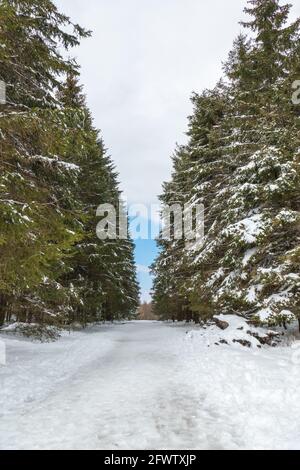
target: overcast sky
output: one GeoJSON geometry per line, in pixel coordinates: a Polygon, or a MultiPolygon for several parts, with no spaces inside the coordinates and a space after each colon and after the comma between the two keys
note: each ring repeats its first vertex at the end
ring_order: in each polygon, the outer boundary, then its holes
{"type": "Polygon", "coordinates": [[[93,31],[92,38],[83,41],[81,47],[74,52],[82,68],[82,79],[96,126],[102,130],[105,143],[118,168],[122,188],[131,202],[154,202],[161,191],[162,182],[170,177],[171,163],[170,158],[177,143],[184,143],[187,117],[191,112],[190,98],[192,91],[200,91],[215,84],[221,75],[221,64],[226,58],[235,37],[240,30],[239,24],[245,0],[55,0],[59,7],[75,21],[93,31]]]}
{"type": "MultiPolygon", "coordinates": [[[[75,21],[93,31],[92,38],[83,41],[81,46],[73,52],[82,68],[81,78],[97,127],[102,130],[103,137],[120,175],[121,186],[129,202],[149,204],[156,201],[161,191],[162,182],[170,178],[171,168],[171,156],[177,143],[184,143],[187,126],[187,116],[191,114],[190,98],[192,91],[200,92],[215,85],[222,73],[222,61],[226,60],[234,39],[241,30],[239,22],[243,17],[243,9],[247,0],[56,0],[57,5],[75,21]]],[[[137,242],[136,255],[144,300],[148,299],[151,282],[146,266],[154,258],[156,250],[154,242],[137,242]]],[[[295,8],[300,15],[299,0],[294,0],[295,8]]]]}

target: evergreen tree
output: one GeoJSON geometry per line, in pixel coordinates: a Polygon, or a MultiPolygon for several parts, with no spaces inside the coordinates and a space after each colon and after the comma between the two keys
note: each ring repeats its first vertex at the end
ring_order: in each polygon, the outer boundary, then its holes
{"type": "MultiPolygon", "coordinates": [[[[246,11],[252,18],[244,26],[251,29],[252,37],[239,36],[225,66],[227,81],[226,87],[221,87],[215,103],[208,103],[206,118],[216,108],[222,110],[211,128],[208,122],[197,120],[203,111],[202,102],[196,107],[190,128],[190,142],[186,148],[188,167],[182,175],[189,189],[187,199],[204,202],[206,209],[206,233],[203,246],[194,253],[190,253],[191,267],[181,291],[190,301],[189,307],[204,319],[220,312],[241,314],[253,319],[283,324],[299,315],[299,267],[296,263],[299,247],[299,109],[291,103],[292,85],[299,70],[299,20],[291,24],[287,23],[290,9],[289,5],[281,6],[277,0],[251,0],[246,11]],[[200,159],[193,172],[192,156],[198,154],[200,159]],[[202,134],[207,135],[208,145],[204,147],[201,139],[202,134]],[[193,174],[198,177],[199,185],[193,184],[190,178],[193,174]]],[[[167,258],[169,272],[174,271],[174,265],[179,262],[173,255],[167,258]]],[[[170,189],[178,176],[175,170],[171,185],[165,189],[164,199],[169,199],[170,189]]],[[[167,252],[164,247],[159,257],[163,259],[167,252]]],[[[158,265],[158,279],[162,272],[158,265]]],[[[156,297],[161,290],[156,286],[156,297]]]]}
{"type": "Polygon", "coordinates": [[[86,99],[83,93],[83,86],[79,84],[78,76],[74,72],[68,72],[67,75],[66,82],[61,85],[57,95],[58,101],[62,104],[64,108],[74,109],[80,109],[85,110],[86,104],[86,99]]]}
{"type": "MultiPolygon", "coordinates": [[[[225,103],[225,91],[222,83],[212,92],[206,91],[201,96],[194,94],[192,100],[194,107],[194,113],[189,122],[189,141],[187,145],[177,149],[174,159],[174,170],[171,182],[164,185],[164,193],[161,199],[163,205],[168,206],[176,204],[182,207],[193,207],[199,204],[206,204],[205,230],[209,231],[213,224],[214,218],[209,206],[214,191],[223,184],[223,178],[221,170],[220,159],[223,146],[223,131],[220,124],[223,118],[225,103]]],[[[154,306],[156,310],[160,311],[159,300],[164,306],[164,316],[199,321],[199,301],[197,306],[190,302],[189,285],[192,279],[199,276],[199,272],[195,267],[194,259],[198,249],[198,242],[194,245],[184,240],[167,240],[163,239],[159,243],[161,247],[160,255],[153,268],[155,276],[154,287],[154,306]],[[165,305],[166,297],[163,288],[168,292],[169,304],[165,305]]],[[[205,311],[210,312],[209,299],[203,292],[204,297],[201,303],[202,319],[205,311]]],[[[211,270],[211,263],[206,266],[211,270]]]]}
{"type": "Polygon", "coordinates": [[[0,79],[6,83],[8,103],[14,107],[24,106],[26,108],[52,106],[55,100],[53,91],[60,87],[59,76],[64,73],[73,73],[78,67],[73,60],[66,60],[62,55],[62,49],[67,50],[79,44],[80,39],[90,34],[78,25],[74,25],[66,15],[61,14],[51,0],[2,0],[0,6],[0,42],[2,46],[0,50],[0,79]],[[61,50],[58,45],[62,46],[61,50]]]}
{"type": "Polygon", "coordinates": [[[277,1],[250,1],[251,8],[245,9],[254,19],[244,25],[251,28],[255,34],[253,41],[239,40],[226,68],[231,84],[231,108],[225,125],[233,130],[229,150],[224,157],[234,162],[235,169],[225,188],[216,199],[216,203],[224,201],[216,226],[218,234],[212,256],[219,259],[218,267],[207,282],[214,285],[212,296],[216,309],[229,312],[234,312],[276,323],[293,318],[293,304],[295,284],[299,284],[299,274],[286,268],[285,256],[299,244],[297,229],[299,213],[294,203],[299,186],[299,171],[296,166],[299,143],[298,119],[291,103],[291,65],[299,47],[299,21],[286,26],[290,6],[281,7],[277,1]],[[226,246],[223,256],[219,256],[220,245],[226,246]]]}
{"type": "Polygon", "coordinates": [[[96,233],[97,220],[96,215],[97,207],[102,204],[111,204],[119,211],[121,195],[118,187],[117,174],[110,158],[106,154],[103,142],[97,130],[93,127],[91,115],[85,104],[85,98],[75,75],[69,76],[59,95],[60,100],[68,117],[68,125],[72,131],[72,137],[69,141],[67,151],[74,163],[80,167],[80,172],[76,191],[77,197],[81,204],[84,217],[83,238],[77,246],[75,255],[72,259],[72,271],[68,279],[77,291],[80,302],[77,306],[74,319],[85,324],[91,321],[130,317],[137,310],[139,290],[136,279],[136,272],[133,253],[133,244],[131,240],[98,240],[96,233]]]}
{"type": "Polygon", "coordinates": [[[96,207],[103,202],[117,204],[119,199],[117,177],[111,161],[106,155],[103,143],[95,129],[77,78],[77,64],[72,61],[65,61],[58,50],[60,42],[66,49],[78,44],[79,39],[89,34],[75,24],[73,34],[67,33],[72,25],[70,19],[59,13],[51,1],[2,1],[0,8],[0,57],[1,65],[0,78],[8,84],[8,103],[1,107],[0,124],[1,128],[0,225],[0,324],[6,321],[16,321],[61,325],[79,321],[84,324],[92,321],[114,317],[131,316],[138,304],[138,289],[136,281],[132,241],[100,242],[96,236],[96,207]],[[66,84],[61,84],[58,77],[63,73],[67,74],[66,84]]]}
{"type": "Polygon", "coordinates": [[[77,237],[70,229],[73,224],[67,216],[66,211],[63,216],[57,203],[68,191],[63,194],[63,188],[77,183],[77,168],[69,164],[58,156],[57,136],[60,125],[56,126],[54,90],[59,86],[58,75],[77,68],[72,62],[63,60],[56,46],[58,40],[67,48],[78,44],[80,38],[88,34],[78,26],[74,26],[74,33],[66,33],[72,24],[66,16],[59,14],[52,2],[46,1],[39,2],[38,1],[2,1],[0,7],[0,60],[1,64],[0,77],[7,85],[7,104],[1,106],[1,177],[0,215],[1,237],[0,255],[1,261],[0,312],[0,323],[9,318],[27,321],[36,320],[43,324],[47,316],[48,321],[59,313],[58,305],[63,308],[65,297],[63,291],[57,283],[57,277],[66,268],[63,260],[65,252],[69,250],[77,237]],[[55,315],[50,307],[51,302],[57,311],[55,315]],[[49,299],[50,289],[54,295],[49,299]],[[44,288],[45,283],[52,288],[44,288]]]}

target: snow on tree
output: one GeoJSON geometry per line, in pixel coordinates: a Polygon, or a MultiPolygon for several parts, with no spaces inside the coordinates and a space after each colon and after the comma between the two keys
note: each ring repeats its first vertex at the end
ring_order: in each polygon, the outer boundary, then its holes
{"type": "MultiPolygon", "coordinates": [[[[187,253],[189,270],[182,271],[180,295],[189,301],[185,307],[195,312],[204,320],[218,313],[237,313],[254,320],[276,324],[283,324],[300,316],[299,305],[300,271],[296,261],[299,257],[300,186],[299,155],[299,108],[291,102],[292,84],[299,70],[299,32],[300,20],[288,25],[290,5],[281,6],[277,0],[251,0],[246,11],[251,19],[242,25],[252,31],[251,36],[241,35],[236,40],[225,67],[225,81],[217,86],[219,95],[214,102],[205,104],[205,97],[197,97],[194,115],[190,121],[189,142],[180,156],[181,163],[188,162],[183,172],[176,161],[172,182],[165,186],[163,200],[179,199],[182,194],[185,201],[202,202],[206,207],[206,232],[204,242],[200,248],[187,253]],[[215,118],[211,119],[216,109],[220,109],[215,118]]],[[[165,259],[164,269],[171,273],[170,281],[166,278],[164,288],[166,292],[175,281],[172,275],[183,267],[184,248],[176,258],[163,247],[155,266],[158,280],[164,275],[159,261],[165,259]]],[[[165,295],[156,280],[154,298],[163,302],[165,295]]]]}
{"type": "Polygon", "coordinates": [[[0,322],[17,321],[50,325],[62,325],[78,321],[84,324],[101,319],[128,316],[135,311],[138,304],[138,292],[132,242],[119,240],[103,243],[96,236],[96,208],[103,202],[117,204],[120,196],[115,170],[97,130],[92,126],[92,118],[85,104],[85,99],[78,81],[78,66],[75,61],[63,59],[61,48],[68,49],[79,44],[80,39],[90,34],[60,13],[50,0],[1,1],[0,10],[0,79],[7,84],[7,103],[0,106],[0,134],[1,138],[0,187],[0,322]],[[60,80],[64,73],[67,77],[65,84],[60,80]]]}

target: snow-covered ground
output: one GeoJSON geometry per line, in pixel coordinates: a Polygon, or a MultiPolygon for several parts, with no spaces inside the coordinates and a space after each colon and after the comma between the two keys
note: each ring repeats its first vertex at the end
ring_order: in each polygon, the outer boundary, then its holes
{"type": "Polygon", "coordinates": [[[151,322],[135,322],[125,324],[97,326],[86,331],[65,335],[58,343],[38,344],[1,335],[7,346],[7,366],[0,366],[0,449],[7,449],[258,449],[300,449],[300,348],[297,341],[292,346],[266,347],[258,348],[255,341],[250,349],[231,342],[235,334],[228,329],[224,333],[231,345],[215,344],[223,333],[214,326],[207,329],[151,322]]]}

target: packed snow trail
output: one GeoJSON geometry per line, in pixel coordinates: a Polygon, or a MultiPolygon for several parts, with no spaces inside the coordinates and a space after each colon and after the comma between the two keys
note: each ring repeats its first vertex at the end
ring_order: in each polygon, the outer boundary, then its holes
{"type": "Polygon", "coordinates": [[[1,390],[0,433],[0,448],[5,449],[227,449],[250,448],[300,448],[299,369],[291,376],[288,371],[291,360],[288,348],[268,349],[252,352],[241,347],[210,346],[200,336],[194,341],[187,333],[187,327],[151,322],[134,322],[121,325],[96,327],[86,332],[76,333],[53,344],[39,345],[17,340],[7,340],[8,365],[0,369],[1,390]]]}

